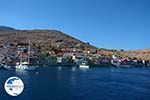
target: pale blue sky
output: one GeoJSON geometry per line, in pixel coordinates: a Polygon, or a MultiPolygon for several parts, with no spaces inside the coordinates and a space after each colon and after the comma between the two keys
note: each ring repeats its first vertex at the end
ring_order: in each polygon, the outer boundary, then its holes
{"type": "Polygon", "coordinates": [[[150,0],[0,0],[0,25],[10,26],[19,29],[56,29],[60,30],[85,42],[89,42],[94,45],[100,48],[118,49],[122,49],[122,48],[127,50],[132,49],[139,49],[150,48],[150,0]]]}

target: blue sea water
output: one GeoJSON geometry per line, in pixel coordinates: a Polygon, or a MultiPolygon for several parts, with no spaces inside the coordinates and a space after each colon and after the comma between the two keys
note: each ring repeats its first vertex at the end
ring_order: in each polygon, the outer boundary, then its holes
{"type": "Polygon", "coordinates": [[[35,71],[23,71],[25,72],[20,71],[10,70],[11,71],[5,70],[0,70],[0,100],[150,100],[150,68],[116,68],[112,67],[106,68],[99,68],[81,69],[73,67],[72,68],[66,67],[42,67],[40,68],[39,68],[35,71]],[[16,76],[22,79],[25,85],[25,86],[24,90],[22,94],[16,97],[12,97],[7,94],[4,89],[4,84],[7,79],[8,78],[13,76],[16,76]]]}

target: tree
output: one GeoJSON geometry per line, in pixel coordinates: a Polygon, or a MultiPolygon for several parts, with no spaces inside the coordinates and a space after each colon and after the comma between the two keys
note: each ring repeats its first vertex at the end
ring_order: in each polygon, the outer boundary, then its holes
{"type": "Polygon", "coordinates": [[[120,51],[124,51],[122,48],[120,51]]]}
{"type": "Polygon", "coordinates": [[[137,57],[133,57],[133,60],[137,60],[137,57]]]}

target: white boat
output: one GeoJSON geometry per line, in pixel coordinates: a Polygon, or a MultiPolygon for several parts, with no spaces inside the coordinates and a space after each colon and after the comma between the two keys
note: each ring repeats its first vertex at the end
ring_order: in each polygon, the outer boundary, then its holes
{"type": "Polygon", "coordinates": [[[27,65],[22,63],[22,62],[18,63],[17,63],[15,67],[17,69],[24,70],[28,69],[28,66],[27,65]]]}
{"type": "Polygon", "coordinates": [[[3,65],[2,69],[3,68],[5,70],[11,70],[11,66],[7,65],[3,65]]]}
{"type": "Polygon", "coordinates": [[[120,67],[120,61],[118,60],[111,60],[111,64],[117,67],[120,67]]]}
{"type": "Polygon", "coordinates": [[[11,66],[5,63],[0,63],[0,69],[9,70],[13,69],[12,68],[11,66]]]}
{"type": "Polygon", "coordinates": [[[87,58],[86,53],[84,57],[84,58],[80,60],[79,64],[79,68],[89,68],[88,61],[87,63],[87,58]]]}
{"type": "Polygon", "coordinates": [[[88,61],[83,61],[79,64],[79,68],[89,68],[89,66],[87,62],[88,61]]]}
{"type": "Polygon", "coordinates": [[[16,69],[23,70],[31,71],[36,69],[36,67],[35,66],[31,66],[20,64],[18,65],[16,65],[16,69]]]}
{"type": "Polygon", "coordinates": [[[23,70],[35,70],[37,68],[35,66],[31,66],[30,63],[30,42],[29,40],[28,53],[28,62],[22,62],[22,50],[21,52],[21,56],[20,63],[17,63],[15,67],[16,69],[23,70]]]}
{"type": "Polygon", "coordinates": [[[21,63],[17,63],[15,67],[16,69],[23,70],[29,70],[27,71],[31,70],[35,70],[36,68],[36,66],[32,66],[30,65],[26,62],[21,62],[23,63],[19,62],[21,63]]]}
{"type": "Polygon", "coordinates": [[[119,62],[121,62],[116,55],[112,55],[112,57],[111,64],[117,67],[120,67],[121,63],[119,62]]]}

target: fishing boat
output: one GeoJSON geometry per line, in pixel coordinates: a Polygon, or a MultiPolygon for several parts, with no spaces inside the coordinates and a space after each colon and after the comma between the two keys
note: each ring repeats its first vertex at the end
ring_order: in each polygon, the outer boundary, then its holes
{"type": "Polygon", "coordinates": [[[84,57],[84,58],[80,60],[79,64],[79,68],[89,68],[88,61],[87,63],[87,58],[86,53],[84,57]]]}
{"type": "Polygon", "coordinates": [[[86,61],[81,61],[79,64],[79,68],[89,68],[88,62],[86,61]]]}
{"type": "Polygon", "coordinates": [[[112,57],[111,64],[115,66],[116,67],[120,67],[121,64],[120,61],[116,55],[112,55],[112,57]]]}
{"type": "Polygon", "coordinates": [[[111,60],[111,64],[117,67],[120,67],[120,61],[118,60],[111,60]]]}

